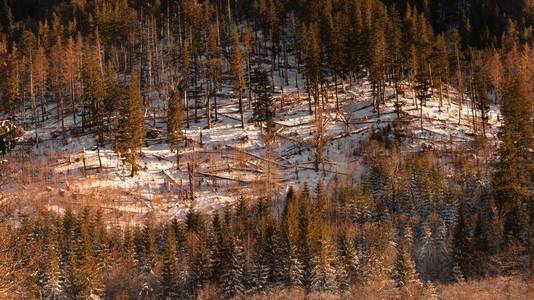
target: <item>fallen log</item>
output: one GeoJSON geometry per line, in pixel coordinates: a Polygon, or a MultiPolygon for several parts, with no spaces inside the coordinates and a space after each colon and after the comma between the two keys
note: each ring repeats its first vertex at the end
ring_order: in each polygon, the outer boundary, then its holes
{"type": "Polygon", "coordinates": [[[210,174],[201,172],[197,172],[196,171],[195,176],[200,177],[207,177],[214,178],[218,179],[225,180],[246,184],[254,183],[256,181],[247,181],[234,178],[227,177],[218,175],[210,174]]]}
{"type": "Polygon", "coordinates": [[[271,163],[278,166],[283,168],[288,167],[275,161],[264,158],[246,151],[238,149],[229,145],[224,145],[228,148],[240,153],[242,153],[262,161],[271,163]]]}

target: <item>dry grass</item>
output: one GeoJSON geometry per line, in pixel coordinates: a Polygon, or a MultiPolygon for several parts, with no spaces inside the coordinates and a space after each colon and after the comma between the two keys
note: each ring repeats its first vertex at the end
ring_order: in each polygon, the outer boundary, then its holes
{"type": "Polygon", "coordinates": [[[524,279],[516,277],[496,277],[477,281],[471,281],[464,283],[449,285],[439,286],[438,289],[439,294],[442,299],[473,300],[479,300],[518,299],[526,300],[529,299],[534,299],[534,281],[525,281],[524,279]]]}
{"type": "MultiPolygon", "coordinates": [[[[442,285],[437,285],[437,293],[438,299],[465,300],[516,300],[525,300],[534,299],[534,282],[525,280],[518,277],[497,277],[480,280],[475,280],[462,283],[442,285]]],[[[353,286],[344,294],[324,292],[315,292],[307,295],[303,289],[277,290],[273,290],[264,295],[256,295],[250,299],[259,300],[267,299],[272,300],[291,300],[296,299],[319,300],[350,299],[380,300],[385,299],[411,299],[424,300],[429,299],[424,293],[423,288],[416,286],[401,288],[403,289],[396,288],[389,283],[386,282],[382,283],[376,283],[365,286],[353,286]]]]}

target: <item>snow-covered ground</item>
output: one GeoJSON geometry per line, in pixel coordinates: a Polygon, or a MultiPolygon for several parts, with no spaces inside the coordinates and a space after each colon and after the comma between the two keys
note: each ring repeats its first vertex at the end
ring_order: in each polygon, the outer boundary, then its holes
{"type": "MultiPolygon", "coordinates": [[[[330,86],[324,112],[326,144],[324,150],[324,161],[317,173],[314,167],[316,126],[315,117],[309,113],[307,97],[303,91],[298,92],[293,83],[284,87],[283,97],[278,87],[274,102],[276,106],[275,135],[270,152],[266,150],[264,137],[258,126],[249,121],[253,112],[247,108],[245,115],[245,130],[240,127],[237,101],[226,86],[218,100],[218,119],[208,130],[204,110],[199,110],[199,122],[190,121],[190,128],[184,130],[189,143],[181,152],[180,169],[176,168],[176,155],[170,152],[165,140],[164,110],[155,126],[163,131],[160,139],[148,141],[149,146],[143,147],[138,162],[142,169],[136,177],[129,177],[129,169],[112,149],[109,143],[105,149],[96,150],[94,136],[86,135],[64,139],[61,135],[53,134],[61,129],[59,123],[50,121],[43,128],[26,132],[27,137],[39,136],[42,141],[32,152],[44,157],[53,157],[54,172],[60,180],[46,190],[50,209],[60,209],[64,204],[53,201],[54,195],[75,194],[101,195],[102,199],[113,194],[114,201],[104,201],[99,205],[114,211],[142,214],[154,212],[161,216],[183,218],[191,206],[202,212],[210,213],[236,201],[240,196],[249,197],[267,196],[273,190],[282,195],[290,185],[299,185],[306,182],[313,186],[319,179],[327,181],[353,179],[359,176],[361,160],[358,154],[363,142],[369,139],[371,131],[393,126],[397,117],[392,87],[387,89],[386,102],[380,106],[380,118],[372,103],[371,88],[367,82],[338,88],[340,112],[336,111],[335,93],[330,86]],[[188,164],[193,167],[194,200],[190,201],[188,164]]],[[[460,125],[458,121],[459,105],[445,97],[441,110],[438,99],[432,99],[422,108],[423,130],[420,126],[421,112],[414,104],[412,99],[401,96],[402,110],[402,129],[403,151],[445,150],[474,141],[483,129],[473,130],[473,113],[469,101],[463,104],[460,125]]],[[[497,143],[498,109],[491,107],[486,136],[491,143],[497,143]]],[[[72,124],[72,116],[65,121],[68,127],[72,124]]],[[[451,93],[451,99],[458,99],[457,95],[451,93]]],[[[249,100],[244,99],[245,109],[249,100]]],[[[147,118],[147,126],[153,122],[147,118]]],[[[277,87],[281,84],[277,77],[277,87]]]]}

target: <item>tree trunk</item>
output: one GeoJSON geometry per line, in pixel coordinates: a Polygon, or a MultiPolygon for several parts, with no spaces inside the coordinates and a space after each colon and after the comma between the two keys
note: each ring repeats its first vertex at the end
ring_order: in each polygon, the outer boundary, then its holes
{"type": "Polygon", "coordinates": [[[77,123],[76,119],[75,102],[74,81],[72,77],[71,75],[70,82],[71,106],[73,117],[73,122],[75,126],[77,123]]]}
{"type": "Polygon", "coordinates": [[[211,129],[211,108],[211,103],[210,99],[211,91],[210,92],[211,88],[207,85],[206,89],[207,99],[207,109],[206,107],[207,113],[206,111],[207,117],[207,128],[210,129],[211,129]]]}
{"type": "Polygon", "coordinates": [[[244,129],[244,117],[243,110],[242,95],[242,91],[239,91],[239,107],[241,123],[241,128],[244,129]]]}
{"type": "Polygon", "coordinates": [[[251,74],[250,57],[250,53],[247,53],[247,67],[248,85],[248,109],[251,109],[252,97],[252,91],[251,74]]]}
{"type": "Polygon", "coordinates": [[[187,84],[184,89],[184,102],[186,109],[186,127],[189,128],[190,128],[190,123],[189,110],[189,106],[187,94],[187,84]]]}
{"type": "Polygon", "coordinates": [[[180,153],[178,149],[176,149],[176,170],[179,171],[180,171],[180,153]]]}
{"type": "Polygon", "coordinates": [[[32,103],[32,114],[34,125],[35,127],[37,120],[36,105],[36,101],[34,92],[33,81],[33,69],[31,65],[30,66],[30,95],[32,103]]]}

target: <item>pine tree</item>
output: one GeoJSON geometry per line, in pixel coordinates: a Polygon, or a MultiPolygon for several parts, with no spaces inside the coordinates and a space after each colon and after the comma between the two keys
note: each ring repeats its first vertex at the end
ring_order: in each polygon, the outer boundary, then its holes
{"type": "Polygon", "coordinates": [[[167,225],[165,232],[165,240],[163,248],[162,260],[161,289],[161,299],[173,299],[177,298],[177,286],[178,277],[177,279],[176,260],[176,243],[175,238],[174,231],[171,225],[167,225]]]}
{"type": "Polygon", "coordinates": [[[470,236],[465,218],[465,212],[464,204],[462,204],[458,212],[458,218],[453,237],[452,248],[452,274],[455,280],[460,281],[466,276],[471,276],[471,264],[473,252],[470,236]]]}
{"type": "Polygon", "coordinates": [[[48,67],[48,63],[46,54],[43,46],[39,45],[38,49],[36,51],[35,61],[33,65],[34,69],[34,81],[36,92],[39,96],[39,102],[41,110],[41,116],[40,121],[44,123],[45,117],[45,106],[46,96],[45,98],[47,83],[48,67]]]}
{"type": "Polygon", "coordinates": [[[142,271],[146,274],[151,273],[157,262],[157,256],[156,233],[152,223],[149,220],[145,225],[142,232],[141,240],[142,246],[141,244],[142,253],[141,257],[142,271]]]}
{"type": "Polygon", "coordinates": [[[303,25],[302,30],[302,38],[301,47],[302,57],[305,67],[304,72],[306,80],[306,86],[308,94],[309,110],[310,114],[313,114],[311,99],[313,96],[316,110],[319,103],[320,90],[319,86],[321,82],[321,52],[318,35],[314,28],[303,25]]]}
{"type": "Polygon", "coordinates": [[[362,280],[361,267],[361,263],[357,251],[349,234],[345,233],[342,237],[341,246],[341,250],[340,263],[344,265],[347,273],[349,283],[353,283],[358,282],[362,280]]]}
{"type": "Polygon", "coordinates": [[[299,235],[299,222],[298,218],[299,210],[297,200],[293,189],[291,186],[287,192],[285,207],[283,212],[282,221],[283,226],[282,233],[283,257],[283,274],[285,286],[290,287],[299,287],[303,285],[303,265],[300,259],[297,246],[299,235]]]}
{"type": "Polygon", "coordinates": [[[408,248],[404,242],[400,242],[397,249],[397,254],[392,275],[392,278],[397,286],[400,287],[412,284],[420,284],[417,273],[416,268],[411,256],[410,252],[408,248]]]}
{"type": "Polygon", "coordinates": [[[46,242],[46,259],[44,271],[44,296],[51,299],[58,299],[62,295],[64,288],[62,275],[60,267],[60,251],[57,234],[55,226],[53,226],[47,231],[46,242]]]}
{"type": "Polygon", "coordinates": [[[135,71],[131,74],[129,88],[129,94],[127,103],[123,104],[122,111],[119,122],[119,128],[115,143],[116,148],[125,159],[131,167],[131,172],[130,176],[133,177],[137,174],[139,167],[136,161],[137,151],[143,142],[144,128],[144,123],[141,98],[140,93],[140,83],[138,73],[135,71]]]}
{"type": "MultiPolygon", "coordinates": [[[[482,135],[484,139],[486,136],[486,130],[489,117],[488,113],[490,108],[489,105],[489,100],[487,90],[489,80],[486,75],[481,62],[482,58],[480,53],[474,53],[472,65],[473,65],[472,78],[473,93],[476,109],[480,110],[480,117],[482,121],[482,135]]],[[[476,129],[476,122],[475,124],[474,124],[476,129]]]]}
{"type": "Polygon", "coordinates": [[[225,299],[236,297],[241,297],[245,291],[245,273],[244,275],[245,267],[245,263],[244,250],[240,240],[234,239],[231,244],[231,250],[228,256],[223,270],[221,270],[222,273],[220,286],[223,295],[225,299]]]}
{"type": "Polygon", "coordinates": [[[208,245],[210,260],[210,281],[216,283],[220,285],[222,278],[221,272],[224,268],[224,264],[226,263],[226,258],[228,247],[227,242],[225,238],[226,237],[223,226],[220,221],[219,215],[216,213],[212,220],[210,236],[208,241],[208,245]]]}
{"type": "Polygon", "coordinates": [[[263,125],[264,123],[269,131],[274,125],[273,120],[275,114],[271,96],[272,87],[267,74],[264,70],[260,69],[256,69],[252,79],[254,88],[254,92],[257,96],[256,100],[254,104],[254,108],[253,115],[255,120],[260,123],[260,127],[263,131],[263,125]]]}
{"type": "Polygon", "coordinates": [[[201,289],[204,284],[209,281],[212,275],[210,271],[212,266],[211,265],[211,257],[209,252],[203,242],[200,242],[197,250],[190,267],[190,272],[189,285],[195,295],[201,289]]]}
{"type": "Polygon", "coordinates": [[[14,20],[11,8],[7,0],[2,0],[1,4],[0,5],[0,29],[10,37],[13,34],[14,20]]]}
{"type": "Polygon", "coordinates": [[[77,273],[79,285],[79,294],[81,298],[92,298],[101,296],[103,289],[103,283],[102,283],[99,275],[98,268],[93,249],[93,242],[90,237],[89,232],[88,225],[83,219],[80,223],[79,244],[77,251],[77,262],[78,264],[77,273]]]}
{"type": "Polygon", "coordinates": [[[381,20],[377,19],[373,25],[371,35],[369,75],[373,90],[373,105],[378,114],[379,119],[380,117],[380,104],[384,101],[385,89],[384,82],[385,84],[385,71],[386,49],[386,43],[383,25],[381,20]]]}
{"type": "Polygon", "coordinates": [[[64,285],[64,293],[71,296],[73,298],[80,297],[81,291],[81,287],[80,276],[78,272],[78,267],[76,251],[74,243],[71,243],[68,248],[66,252],[67,256],[66,261],[63,267],[64,285]]]}
{"type": "Polygon", "coordinates": [[[423,294],[423,296],[422,294],[424,300],[437,300],[439,299],[437,291],[435,286],[431,281],[427,281],[424,285],[423,294]]]}
{"type": "Polygon", "coordinates": [[[82,129],[87,126],[86,109],[91,115],[91,125],[97,128],[100,140],[102,141],[103,137],[104,116],[103,115],[103,100],[105,93],[104,84],[100,67],[99,50],[93,45],[86,45],[86,46],[83,52],[82,77],[83,94],[84,108],[82,118],[82,129]]]}
{"type": "Polygon", "coordinates": [[[234,89],[238,92],[239,102],[239,108],[241,124],[241,128],[245,129],[244,128],[244,122],[242,96],[243,91],[244,87],[244,76],[242,66],[243,68],[243,59],[241,49],[241,44],[238,31],[237,26],[233,25],[231,32],[231,53],[230,66],[232,73],[234,77],[234,89]]]}
{"type": "Polygon", "coordinates": [[[188,128],[190,127],[189,118],[189,106],[188,99],[189,77],[191,63],[190,50],[190,44],[187,40],[183,42],[181,52],[181,58],[180,56],[182,71],[182,82],[181,84],[183,88],[184,96],[184,101],[186,112],[186,127],[188,128]]]}
{"type": "Polygon", "coordinates": [[[326,233],[323,233],[323,236],[317,241],[318,245],[318,250],[312,259],[313,270],[312,268],[310,287],[313,290],[318,291],[331,290],[335,290],[337,286],[336,283],[336,277],[335,262],[336,258],[333,252],[332,247],[326,233]]]}
{"type": "MultiPolygon", "coordinates": [[[[499,157],[497,161],[492,183],[495,199],[501,213],[505,218],[505,231],[519,239],[522,228],[518,217],[523,206],[533,193],[531,187],[533,166],[532,151],[534,144],[532,124],[528,110],[524,108],[529,106],[526,95],[525,84],[520,76],[516,74],[508,74],[502,96],[502,111],[504,122],[500,135],[503,142],[500,147],[498,153],[499,157]]],[[[534,211],[530,205],[529,210],[534,211]]]]}
{"type": "Polygon", "coordinates": [[[176,167],[178,171],[180,168],[180,151],[182,140],[182,127],[183,119],[181,107],[180,91],[176,89],[171,92],[171,95],[168,102],[167,117],[167,126],[168,134],[167,139],[170,146],[171,150],[176,152],[176,167]]]}
{"type": "Polygon", "coordinates": [[[6,112],[10,114],[14,114],[18,104],[19,104],[20,88],[20,73],[19,58],[18,51],[15,45],[14,45],[12,50],[7,59],[7,72],[6,81],[4,82],[5,86],[3,95],[4,101],[4,108],[6,112]]]}

